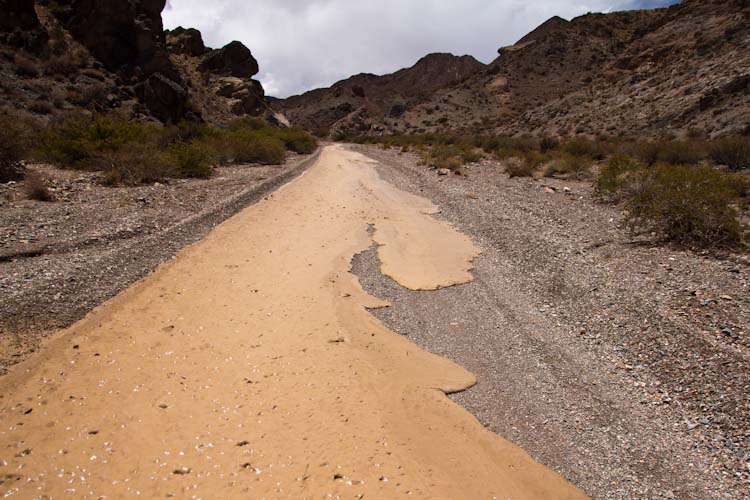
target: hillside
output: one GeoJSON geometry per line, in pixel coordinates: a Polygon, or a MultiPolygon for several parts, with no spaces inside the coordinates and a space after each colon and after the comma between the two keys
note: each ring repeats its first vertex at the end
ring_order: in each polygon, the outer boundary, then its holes
{"type": "Polygon", "coordinates": [[[384,129],[392,122],[396,123],[404,119],[404,115],[443,88],[454,86],[485,69],[484,65],[469,55],[460,57],[449,54],[431,54],[421,59],[413,66],[388,75],[360,74],[339,82],[327,89],[320,89],[279,101],[276,105],[282,110],[292,123],[312,129],[330,128],[368,130],[372,124],[379,124],[384,129]]]}
{"type": "Polygon", "coordinates": [[[25,0],[4,1],[0,20],[0,112],[38,120],[78,110],[99,111],[117,110],[133,118],[175,122],[185,119],[221,122],[236,116],[261,115],[268,112],[261,83],[251,78],[260,70],[250,50],[237,41],[215,50],[205,47],[199,30],[179,28],[171,32],[163,30],[161,14],[167,0],[102,1],[82,0],[60,0],[56,2],[25,0]]]}
{"type": "MultiPolygon", "coordinates": [[[[336,85],[282,101],[280,105],[295,124],[347,133],[417,132],[451,130],[469,130],[510,134],[527,133],[565,136],[583,134],[594,136],[646,136],[687,133],[691,129],[715,136],[746,131],[750,123],[750,3],[746,0],[688,1],[663,9],[585,15],[568,22],[555,16],[511,46],[499,49],[499,56],[487,66],[468,72],[464,78],[452,78],[448,54],[432,68],[433,74],[444,74],[451,83],[422,88],[412,99],[399,101],[398,113],[372,112],[367,99],[342,96],[342,89],[358,84],[364,78],[372,83],[374,77],[355,77],[336,85]]],[[[398,74],[420,72],[420,63],[413,67],[375,80],[389,82],[398,74]]]]}

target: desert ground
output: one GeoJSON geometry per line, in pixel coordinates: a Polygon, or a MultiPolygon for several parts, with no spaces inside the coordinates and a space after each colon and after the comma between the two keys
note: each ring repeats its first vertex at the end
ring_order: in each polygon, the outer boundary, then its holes
{"type": "Polygon", "coordinates": [[[338,146],[329,146],[305,175],[216,228],[209,236],[51,341],[2,379],[2,435],[6,495],[90,498],[134,496],[157,497],[227,498],[248,495],[258,498],[588,498],[580,490],[512,444],[486,429],[468,412],[444,396],[474,385],[475,376],[446,358],[430,354],[385,327],[366,311],[386,304],[364,292],[350,271],[352,257],[377,242],[383,272],[411,290],[433,290],[471,281],[471,262],[480,252],[470,239],[447,223],[430,216],[438,209],[428,200],[399,190],[379,178],[371,159],[338,146]]]}
{"type": "MultiPolygon", "coordinates": [[[[590,183],[559,179],[507,179],[497,162],[485,161],[467,166],[467,176],[442,176],[420,164],[416,156],[369,146],[328,145],[318,156],[296,158],[285,167],[227,172],[214,181],[223,186],[197,225],[181,224],[183,236],[167,245],[156,237],[102,238],[110,245],[54,252],[54,234],[34,237],[39,252],[10,252],[1,264],[6,287],[14,290],[21,279],[29,292],[12,298],[26,320],[2,325],[16,342],[2,353],[8,373],[2,377],[0,427],[2,490],[18,498],[122,498],[131,496],[193,498],[512,498],[516,499],[747,498],[747,338],[749,264],[742,255],[690,253],[631,236],[621,227],[619,210],[594,203],[590,183]],[[73,287],[54,301],[42,291],[69,283],[69,274],[51,271],[76,267],[71,257],[87,251],[110,258],[128,242],[130,265],[105,271],[97,259],[83,276],[100,285],[97,294],[85,294],[86,286],[73,287]],[[76,305],[70,315],[55,314],[59,302],[76,305]]],[[[151,199],[168,188],[177,200],[199,180],[176,185],[127,188],[109,195],[151,199]]],[[[73,198],[48,210],[81,210],[87,199],[73,198]]],[[[16,219],[17,232],[36,226],[33,220],[16,219]]],[[[123,214],[107,206],[98,217],[115,219],[123,214]]],[[[95,223],[78,236],[88,241],[95,223]]]]}

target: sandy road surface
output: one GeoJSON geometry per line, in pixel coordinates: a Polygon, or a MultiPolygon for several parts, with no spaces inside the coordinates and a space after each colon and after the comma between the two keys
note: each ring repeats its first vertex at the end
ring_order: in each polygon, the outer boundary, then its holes
{"type": "Polygon", "coordinates": [[[0,492],[18,498],[283,498],[578,499],[586,496],[550,470],[532,461],[523,451],[483,428],[472,416],[443,395],[473,385],[474,376],[446,359],[431,355],[381,326],[364,308],[384,305],[363,292],[350,270],[352,256],[379,242],[383,272],[411,289],[433,289],[470,280],[469,268],[478,251],[467,237],[429,215],[436,207],[381,180],[367,158],[337,146],[326,148],[309,173],[220,226],[203,241],[183,252],[177,259],[88,316],[2,380],[0,423],[0,492]]]}

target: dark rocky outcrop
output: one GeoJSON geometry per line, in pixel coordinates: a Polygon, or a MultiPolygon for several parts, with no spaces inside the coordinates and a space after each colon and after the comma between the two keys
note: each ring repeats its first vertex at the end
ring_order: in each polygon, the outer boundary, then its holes
{"type": "Polygon", "coordinates": [[[135,87],[136,93],[141,101],[148,109],[153,116],[164,122],[175,122],[187,117],[188,110],[187,109],[188,94],[182,87],[172,80],[159,73],[155,73],[148,77],[145,81],[138,83],[135,87]]]}
{"type": "Polygon", "coordinates": [[[173,30],[166,32],[166,43],[169,50],[172,54],[185,55],[195,57],[201,56],[210,51],[205,45],[200,31],[194,28],[188,28],[178,27],[173,30]]]}
{"type": "Polygon", "coordinates": [[[166,0],[58,0],[54,11],[56,16],[77,40],[89,49],[93,55],[109,69],[126,73],[141,72],[147,76],[157,72],[179,83],[179,73],[169,60],[161,16],[166,0]]]}
{"type": "Polygon", "coordinates": [[[15,47],[33,51],[39,51],[48,40],[48,36],[41,24],[36,13],[33,0],[0,0],[0,42],[15,47]]]}
{"type": "Polygon", "coordinates": [[[170,59],[161,17],[166,0],[58,0],[52,10],[57,18],[76,40],[85,46],[106,68],[132,80],[136,85],[137,94],[152,114],[160,119],[174,121],[184,116],[188,97],[179,72],[170,59]]]}
{"type": "Polygon", "coordinates": [[[233,41],[222,48],[214,50],[207,54],[203,62],[199,65],[198,69],[203,72],[209,72],[220,75],[232,76],[242,78],[250,78],[259,72],[259,67],[257,62],[248,48],[238,41],[233,41]]]}

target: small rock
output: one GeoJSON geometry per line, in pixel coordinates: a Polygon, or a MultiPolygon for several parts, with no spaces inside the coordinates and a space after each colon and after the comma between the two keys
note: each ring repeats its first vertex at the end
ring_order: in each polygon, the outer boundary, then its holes
{"type": "Polygon", "coordinates": [[[544,190],[545,193],[552,194],[557,192],[555,188],[549,187],[545,187],[544,190]]]}
{"type": "Polygon", "coordinates": [[[179,469],[175,469],[173,472],[173,474],[178,475],[185,475],[190,474],[191,470],[190,468],[184,467],[180,467],[179,469]]]}
{"type": "Polygon", "coordinates": [[[439,170],[438,168],[437,174],[441,176],[446,176],[450,174],[451,172],[449,169],[445,168],[440,168],[439,170]]]}

